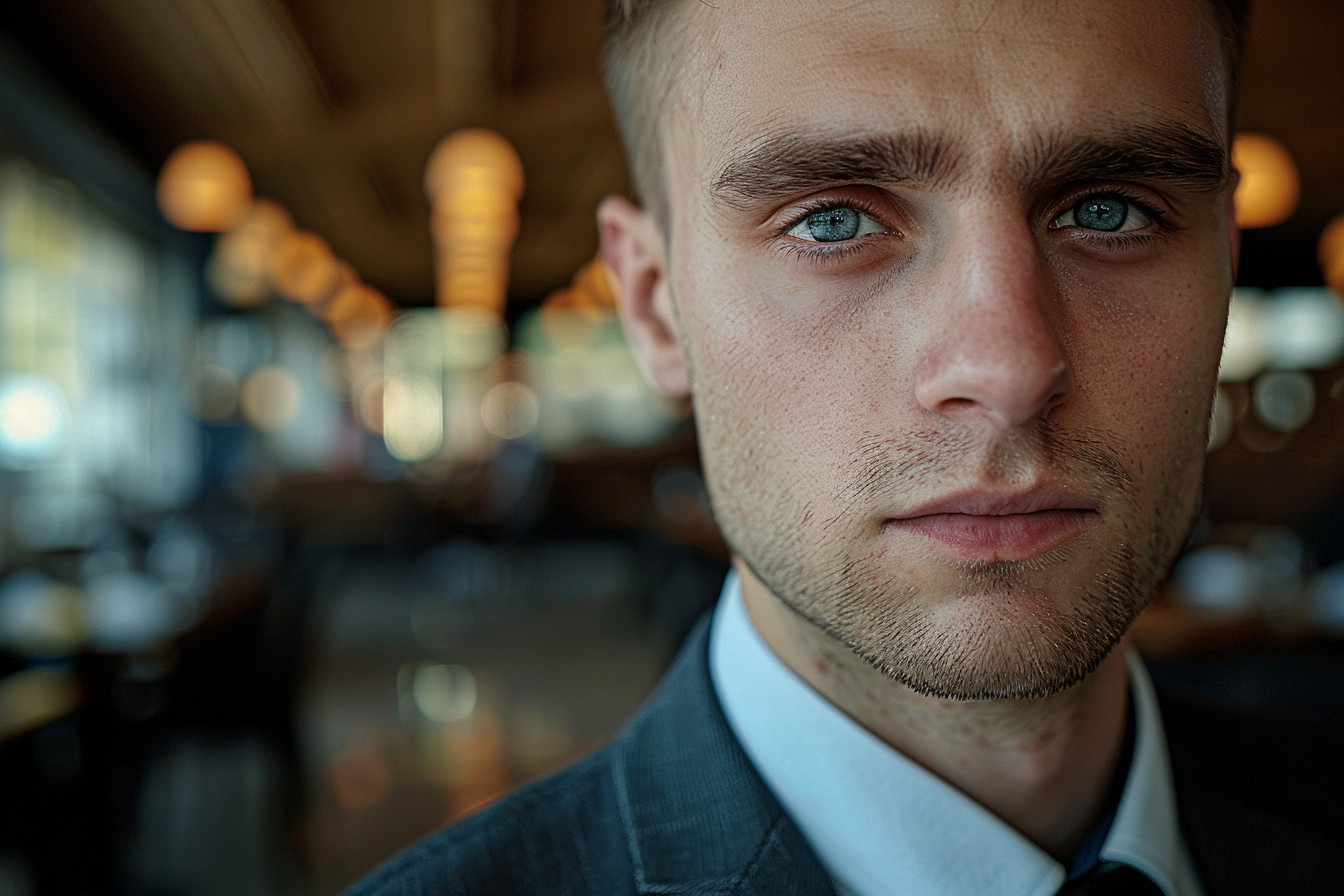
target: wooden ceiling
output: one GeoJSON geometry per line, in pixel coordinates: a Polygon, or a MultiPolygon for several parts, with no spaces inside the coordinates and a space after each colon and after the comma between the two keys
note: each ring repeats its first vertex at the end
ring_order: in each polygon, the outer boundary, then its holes
{"type": "MultiPolygon", "coordinates": [[[[529,176],[510,290],[521,301],[534,301],[563,283],[595,251],[594,207],[603,194],[626,190],[627,177],[597,68],[603,0],[48,0],[2,5],[0,30],[151,173],[179,142],[204,136],[235,145],[250,166],[259,192],[284,202],[302,226],[318,231],[369,280],[402,304],[427,304],[433,293],[428,211],[421,184],[424,163],[435,141],[456,128],[475,124],[496,128],[516,144],[529,176]]],[[[1242,128],[1267,131],[1286,143],[1304,172],[1304,200],[1293,222],[1247,240],[1247,267],[1269,285],[1312,277],[1311,244],[1322,222],[1344,209],[1344,71],[1337,48],[1344,46],[1344,14],[1333,0],[1259,0],[1254,17],[1241,114],[1242,128]]]]}
{"type": "Polygon", "coordinates": [[[604,194],[626,190],[624,161],[601,85],[597,57],[603,19],[599,0],[381,0],[46,0],[39,4],[6,4],[0,22],[8,37],[151,172],[184,140],[208,136],[238,148],[251,169],[258,191],[285,203],[301,225],[320,233],[369,280],[402,304],[427,304],[432,296],[431,248],[422,178],[425,161],[436,141],[456,128],[478,124],[498,129],[516,145],[528,175],[512,283],[514,294],[533,299],[564,283],[596,249],[593,209],[604,194]]]}

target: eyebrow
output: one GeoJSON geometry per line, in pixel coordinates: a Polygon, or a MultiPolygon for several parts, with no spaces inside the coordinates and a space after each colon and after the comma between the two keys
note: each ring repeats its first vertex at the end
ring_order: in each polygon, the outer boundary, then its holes
{"type": "MultiPolygon", "coordinates": [[[[935,183],[953,177],[962,159],[950,140],[919,131],[912,133],[835,139],[826,135],[785,134],[754,143],[722,165],[711,179],[710,197],[726,207],[745,210],[831,186],[849,183],[935,183]]],[[[1135,125],[1115,134],[1091,134],[1078,137],[1046,136],[1029,145],[1013,168],[1021,184],[1054,186],[1090,180],[1124,180],[1162,183],[1196,192],[1213,192],[1228,185],[1230,170],[1227,152],[1218,141],[1178,121],[1135,125]]]]}
{"type": "Polygon", "coordinates": [[[953,166],[950,144],[920,131],[904,134],[836,139],[825,135],[784,134],[755,143],[720,167],[711,182],[711,197],[731,208],[747,209],[772,200],[784,199],[826,186],[847,183],[929,182],[946,176],[953,166]]]}
{"type": "Polygon", "coordinates": [[[1116,135],[1088,135],[1074,140],[1046,139],[1027,152],[1017,173],[1023,183],[1059,185],[1091,180],[1119,180],[1160,183],[1198,193],[1214,192],[1227,186],[1230,180],[1229,155],[1220,142],[1183,123],[1134,124],[1116,135]]]}

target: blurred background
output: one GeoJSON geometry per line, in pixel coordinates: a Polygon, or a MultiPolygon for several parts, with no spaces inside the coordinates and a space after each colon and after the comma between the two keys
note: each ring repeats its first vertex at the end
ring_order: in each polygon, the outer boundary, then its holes
{"type": "MultiPolygon", "coordinates": [[[[629,185],[597,66],[603,5],[596,0],[52,0],[0,7],[0,806],[0,894],[332,894],[409,842],[605,740],[645,696],[694,620],[716,597],[727,559],[709,514],[687,407],[654,396],[639,377],[612,316],[612,284],[596,259],[595,204],[629,185]]],[[[1344,15],[1328,0],[1258,0],[1240,112],[1238,217],[1247,228],[1215,411],[1204,512],[1187,554],[1135,633],[1168,684],[1246,708],[1294,708],[1337,722],[1344,713],[1344,145],[1344,15]]]]}

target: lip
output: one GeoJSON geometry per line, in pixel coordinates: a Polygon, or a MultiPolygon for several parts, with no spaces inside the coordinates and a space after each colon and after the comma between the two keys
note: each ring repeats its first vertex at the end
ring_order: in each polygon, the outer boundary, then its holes
{"type": "Polygon", "coordinates": [[[943,496],[892,517],[885,523],[889,527],[925,537],[958,559],[987,562],[1024,560],[1041,555],[1061,546],[1082,534],[1097,511],[1094,503],[1083,496],[1054,486],[1043,486],[1019,492],[973,490],[943,496]]]}

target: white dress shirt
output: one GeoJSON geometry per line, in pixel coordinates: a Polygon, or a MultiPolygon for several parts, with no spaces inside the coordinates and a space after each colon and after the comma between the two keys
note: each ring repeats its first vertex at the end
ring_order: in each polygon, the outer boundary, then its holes
{"type": "MultiPolygon", "coordinates": [[[[761,776],[808,841],[842,896],[986,896],[1053,896],[1066,878],[1065,867],[990,811],[867,731],[810,687],[778,659],[759,636],[744,608],[737,573],[731,572],[714,615],[709,658],[712,681],[731,728],[761,776]]],[[[1136,654],[1129,654],[1127,664],[1136,727],[1132,759],[1116,815],[1100,853],[1101,861],[1123,861],[1146,873],[1169,896],[1202,896],[1178,827],[1171,774],[1164,733],[1151,681],[1136,654]]]]}

